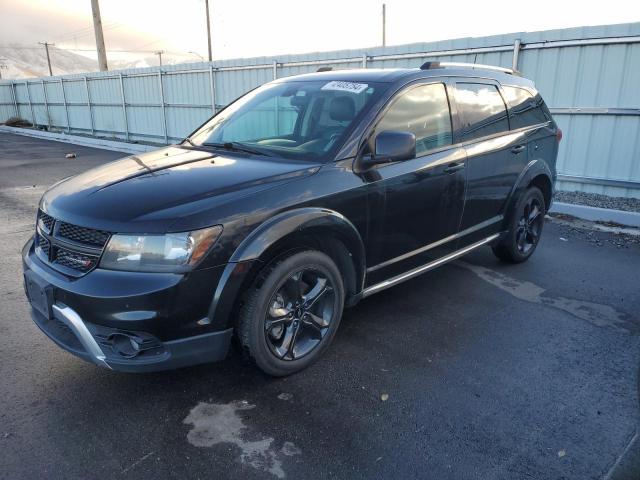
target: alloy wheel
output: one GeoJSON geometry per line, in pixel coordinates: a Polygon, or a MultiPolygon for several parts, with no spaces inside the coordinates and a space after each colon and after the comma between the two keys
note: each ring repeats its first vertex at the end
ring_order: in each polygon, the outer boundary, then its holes
{"type": "Polygon", "coordinates": [[[313,268],[305,268],[291,274],[282,282],[270,299],[267,310],[264,325],[265,338],[271,352],[278,358],[282,360],[296,360],[305,356],[317,347],[328,332],[335,313],[335,291],[330,279],[327,275],[313,268]]]}
{"type": "Polygon", "coordinates": [[[516,243],[518,250],[521,254],[527,254],[537,243],[539,239],[542,227],[543,217],[541,204],[537,198],[533,197],[527,201],[524,207],[522,215],[518,222],[516,232],[516,243]]]}

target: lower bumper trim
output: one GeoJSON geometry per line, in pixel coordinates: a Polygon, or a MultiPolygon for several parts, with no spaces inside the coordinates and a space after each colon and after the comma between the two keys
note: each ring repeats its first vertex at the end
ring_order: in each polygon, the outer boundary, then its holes
{"type": "Polygon", "coordinates": [[[85,322],[73,309],[61,303],[52,304],[53,318],[48,319],[35,308],[31,308],[31,314],[36,325],[61,348],[86,361],[111,370],[124,372],[139,373],[169,370],[223,360],[227,355],[230,346],[233,328],[174,340],[162,342],[157,349],[157,354],[130,358],[124,357],[99,342],[97,336],[103,327],[85,322]]]}
{"type": "Polygon", "coordinates": [[[71,308],[63,305],[53,304],[52,308],[56,317],[67,325],[71,329],[93,361],[98,365],[111,369],[110,365],[106,361],[106,356],[78,314],[71,308]]]}

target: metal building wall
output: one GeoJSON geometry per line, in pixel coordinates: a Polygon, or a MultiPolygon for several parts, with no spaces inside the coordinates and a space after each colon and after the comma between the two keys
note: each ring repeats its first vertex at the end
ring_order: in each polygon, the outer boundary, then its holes
{"type": "Polygon", "coordinates": [[[559,188],[625,196],[640,196],[640,23],[509,34],[387,47],[231,60],[149,68],[0,82],[0,123],[14,115],[54,130],[141,142],[169,143],[178,141],[203,122],[215,111],[247,91],[275,78],[316,71],[319,66],[331,66],[335,68],[377,68],[416,67],[426,60],[480,63],[511,67],[515,62],[526,77],[533,79],[564,132],[558,160],[559,188]]]}

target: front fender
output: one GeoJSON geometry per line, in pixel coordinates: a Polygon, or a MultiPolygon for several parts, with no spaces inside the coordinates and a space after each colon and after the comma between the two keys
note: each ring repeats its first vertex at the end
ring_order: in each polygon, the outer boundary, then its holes
{"type": "Polygon", "coordinates": [[[330,209],[311,207],[306,207],[280,213],[264,222],[251,232],[241,243],[232,255],[217,286],[209,312],[210,320],[217,325],[228,327],[233,319],[229,318],[247,275],[252,269],[255,262],[260,262],[264,253],[288,236],[299,232],[320,233],[330,233],[342,242],[348,250],[355,267],[356,285],[359,290],[363,289],[366,265],[364,244],[356,227],[343,215],[330,209]]]}

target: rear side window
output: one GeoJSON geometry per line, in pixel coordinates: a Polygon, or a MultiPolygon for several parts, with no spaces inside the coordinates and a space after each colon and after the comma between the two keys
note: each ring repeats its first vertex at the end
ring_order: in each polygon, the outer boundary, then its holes
{"type": "Polygon", "coordinates": [[[416,155],[419,156],[426,152],[452,143],[452,135],[451,120],[447,95],[443,84],[430,84],[413,88],[398,95],[381,119],[376,128],[376,134],[385,131],[408,131],[414,133],[416,137],[416,155]]]}
{"type": "Polygon", "coordinates": [[[509,129],[506,108],[503,100],[496,86],[487,84],[456,83],[456,98],[458,106],[462,113],[464,137],[468,140],[506,131],[509,129]]]}
{"type": "Polygon", "coordinates": [[[502,86],[504,95],[511,112],[511,129],[515,129],[547,122],[549,120],[545,114],[543,107],[544,103],[540,95],[533,96],[530,92],[525,89],[511,86],[502,86]]]}

